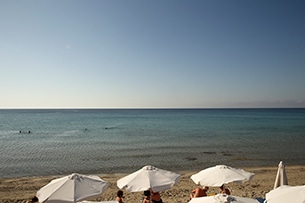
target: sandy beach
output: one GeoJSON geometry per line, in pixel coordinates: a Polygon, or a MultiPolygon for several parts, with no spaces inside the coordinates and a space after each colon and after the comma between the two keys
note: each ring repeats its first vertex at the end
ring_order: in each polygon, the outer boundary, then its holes
{"type": "MultiPolygon", "coordinates": [[[[35,195],[36,191],[53,179],[60,176],[53,176],[51,177],[33,177],[10,179],[0,179],[0,202],[4,203],[25,202],[34,195],[35,195]]],[[[241,184],[237,183],[231,183],[226,186],[231,189],[232,195],[257,198],[260,197],[264,197],[266,193],[272,189],[273,187],[277,170],[277,167],[262,167],[256,168],[245,168],[243,169],[256,174],[251,180],[241,184]]],[[[180,181],[172,189],[161,192],[162,199],[167,203],[182,202],[188,202],[190,191],[197,186],[195,184],[190,178],[191,175],[199,171],[180,171],[181,177],[180,181]]],[[[127,174],[98,174],[102,179],[109,182],[110,184],[105,193],[104,193],[94,201],[111,200],[115,198],[117,190],[116,181],[127,174]]],[[[305,166],[286,166],[286,172],[288,179],[289,185],[305,185],[305,166]]],[[[125,203],[131,203],[138,202],[142,197],[142,192],[134,193],[129,193],[124,191],[125,195],[125,203]]],[[[210,188],[208,192],[210,196],[219,192],[218,188],[210,188]]]]}

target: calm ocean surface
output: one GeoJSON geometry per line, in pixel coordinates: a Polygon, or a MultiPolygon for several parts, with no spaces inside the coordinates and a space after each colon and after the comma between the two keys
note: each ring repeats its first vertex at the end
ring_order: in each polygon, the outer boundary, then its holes
{"type": "Polygon", "coordinates": [[[32,176],[69,174],[73,172],[88,174],[123,172],[132,172],[147,164],[169,170],[199,170],[218,164],[226,164],[234,167],[253,166],[277,166],[280,160],[284,161],[285,165],[305,165],[305,109],[124,109],[70,109],[34,110],[0,110],[0,178],[32,176]]]}

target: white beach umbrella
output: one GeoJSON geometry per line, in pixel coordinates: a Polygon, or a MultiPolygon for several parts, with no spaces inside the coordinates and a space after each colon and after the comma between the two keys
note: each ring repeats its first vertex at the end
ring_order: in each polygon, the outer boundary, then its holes
{"type": "Polygon", "coordinates": [[[119,202],[115,200],[103,201],[89,201],[85,200],[78,203],[117,203],[119,202]]]}
{"type": "Polygon", "coordinates": [[[196,184],[200,184],[204,186],[216,186],[218,187],[224,184],[232,182],[242,182],[248,180],[249,180],[256,174],[248,172],[247,172],[242,169],[233,168],[228,166],[222,165],[216,165],[216,166],[205,169],[191,176],[191,178],[196,184]]]}
{"type": "Polygon", "coordinates": [[[284,164],[282,162],[281,160],[278,166],[278,169],[275,181],[274,188],[274,189],[280,186],[287,185],[288,185],[288,181],[286,173],[284,164]]]}
{"type": "Polygon", "coordinates": [[[153,166],[148,165],[133,173],[122,178],[117,181],[117,186],[121,189],[125,188],[128,192],[135,192],[144,191],[150,189],[151,189],[155,192],[158,192],[169,189],[179,180],[180,175],[176,173],[169,171],[157,168],[153,166]]]}
{"type": "Polygon", "coordinates": [[[40,203],[71,203],[92,198],[101,194],[104,192],[108,185],[109,184],[97,176],[90,176],[73,173],[71,175],[56,179],[53,180],[38,191],[36,196],[38,197],[40,203]]]}
{"type": "Polygon", "coordinates": [[[203,197],[193,198],[188,202],[190,203],[259,203],[259,201],[255,199],[242,197],[232,196],[224,194],[217,194],[219,195],[203,197]]]}
{"type": "Polygon", "coordinates": [[[272,190],[266,194],[266,202],[269,203],[305,203],[305,185],[301,186],[292,186],[284,185],[272,190]]]}

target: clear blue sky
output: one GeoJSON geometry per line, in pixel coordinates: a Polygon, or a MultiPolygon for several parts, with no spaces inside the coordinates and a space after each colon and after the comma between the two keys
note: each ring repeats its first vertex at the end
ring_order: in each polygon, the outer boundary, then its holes
{"type": "Polygon", "coordinates": [[[0,108],[157,108],[161,107],[180,108],[288,107],[305,107],[305,1],[255,0],[152,0],[65,0],[61,1],[41,0],[24,1],[4,0],[0,2],[0,108]]]}

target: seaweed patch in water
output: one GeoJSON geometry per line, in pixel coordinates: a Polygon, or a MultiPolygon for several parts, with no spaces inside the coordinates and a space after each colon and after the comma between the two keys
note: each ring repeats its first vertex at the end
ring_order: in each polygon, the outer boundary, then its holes
{"type": "Polygon", "coordinates": [[[186,157],[185,159],[189,161],[194,161],[198,159],[195,157],[186,157]]]}

